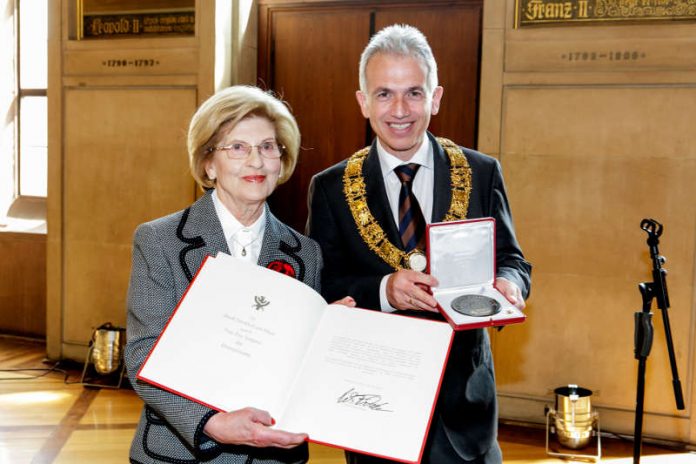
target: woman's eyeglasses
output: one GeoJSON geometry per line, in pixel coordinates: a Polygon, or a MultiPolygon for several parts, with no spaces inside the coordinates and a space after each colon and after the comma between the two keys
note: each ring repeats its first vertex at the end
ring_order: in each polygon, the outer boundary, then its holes
{"type": "Polygon", "coordinates": [[[280,158],[285,147],[275,141],[266,141],[256,145],[252,145],[242,141],[238,141],[225,146],[212,147],[207,150],[208,153],[216,151],[223,151],[229,159],[245,159],[250,156],[252,149],[256,148],[260,156],[267,159],[275,159],[280,158]]]}

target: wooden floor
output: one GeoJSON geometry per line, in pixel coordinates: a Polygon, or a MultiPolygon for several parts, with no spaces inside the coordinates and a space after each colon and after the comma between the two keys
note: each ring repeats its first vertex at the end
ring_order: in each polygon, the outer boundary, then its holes
{"type": "MultiPolygon", "coordinates": [[[[44,348],[40,342],[0,336],[0,464],[37,464],[128,463],[128,451],[142,403],[131,389],[105,389],[85,388],[80,382],[80,365],[64,366],[68,371],[46,371],[53,366],[43,362],[44,348]]],[[[545,454],[545,429],[501,424],[500,439],[505,463],[538,463],[551,464],[565,461],[545,454]]],[[[676,451],[645,445],[640,463],[657,464],[696,463],[696,455],[687,451],[676,451]]],[[[632,443],[602,437],[602,462],[632,464],[632,443]]],[[[311,444],[310,449],[310,464],[340,464],[344,463],[341,450],[311,444]]]]}

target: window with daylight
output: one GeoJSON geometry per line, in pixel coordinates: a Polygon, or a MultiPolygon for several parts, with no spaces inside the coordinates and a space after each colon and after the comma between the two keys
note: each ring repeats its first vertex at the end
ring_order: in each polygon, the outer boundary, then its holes
{"type": "Polygon", "coordinates": [[[17,0],[18,24],[18,32],[17,49],[19,58],[18,63],[18,115],[17,130],[18,140],[16,158],[16,194],[20,196],[32,196],[45,197],[47,192],[47,25],[47,0],[17,0]]]}
{"type": "Polygon", "coordinates": [[[0,108],[0,187],[0,230],[12,230],[19,224],[18,229],[33,228],[33,223],[45,217],[45,198],[47,194],[47,73],[48,0],[0,0],[0,38],[5,47],[0,47],[0,108]]]}

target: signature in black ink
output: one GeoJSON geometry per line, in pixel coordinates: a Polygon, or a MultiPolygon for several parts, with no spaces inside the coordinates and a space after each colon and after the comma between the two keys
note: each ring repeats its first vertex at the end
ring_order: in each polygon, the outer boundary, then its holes
{"type": "Polygon", "coordinates": [[[263,296],[256,296],[254,297],[255,303],[252,307],[256,310],[260,310],[264,309],[264,307],[269,305],[271,303],[263,296]]]}
{"type": "Polygon", "coordinates": [[[372,394],[358,393],[352,386],[349,390],[339,396],[336,403],[343,404],[347,404],[369,409],[371,410],[385,412],[394,412],[384,407],[390,403],[387,402],[382,402],[382,395],[372,394]]]}

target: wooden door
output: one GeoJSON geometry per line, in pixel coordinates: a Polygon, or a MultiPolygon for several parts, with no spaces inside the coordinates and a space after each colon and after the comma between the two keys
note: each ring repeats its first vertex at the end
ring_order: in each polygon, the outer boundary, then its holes
{"type": "Polygon", "coordinates": [[[304,230],[307,214],[307,191],[312,175],[340,161],[371,142],[372,134],[368,123],[361,114],[355,96],[358,86],[358,65],[361,52],[374,32],[393,23],[407,23],[419,28],[428,38],[438,63],[440,80],[445,89],[442,112],[431,120],[431,129],[436,135],[448,137],[465,146],[474,147],[475,143],[482,8],[482,0],[447,2],[347,2],[342,4],[317,2],[295,6],[283,1],[261,1],[259,12],[259,86],[273,90],[289,103],[302,132],[302,147],[297,168],[291,179],[272,196],[270,201],[272,209],[279,218],[300,231],[304,230]]]}
{"type": "Polygon", "coordinates": [[[342,159],[357,148],[365,144],[366,122],[359,114],[354,92],[358,87],[357,66],[362,49],[369,36],[369,15],[360,10],[317,9],[285,11],[272,16],[269,61],[265,71],[259,73],[260,86],[265,83],[289,104],[298,122],[302,135],[302,143],[296,171],[286,184],[278,188],[271,200],[271,207],[277,216],[298,230],[303,232],[307,213],[307,189],[312,175],[342,159]],[[346,31],[350,31],[350,40],[346,40],[346,31]]]}

